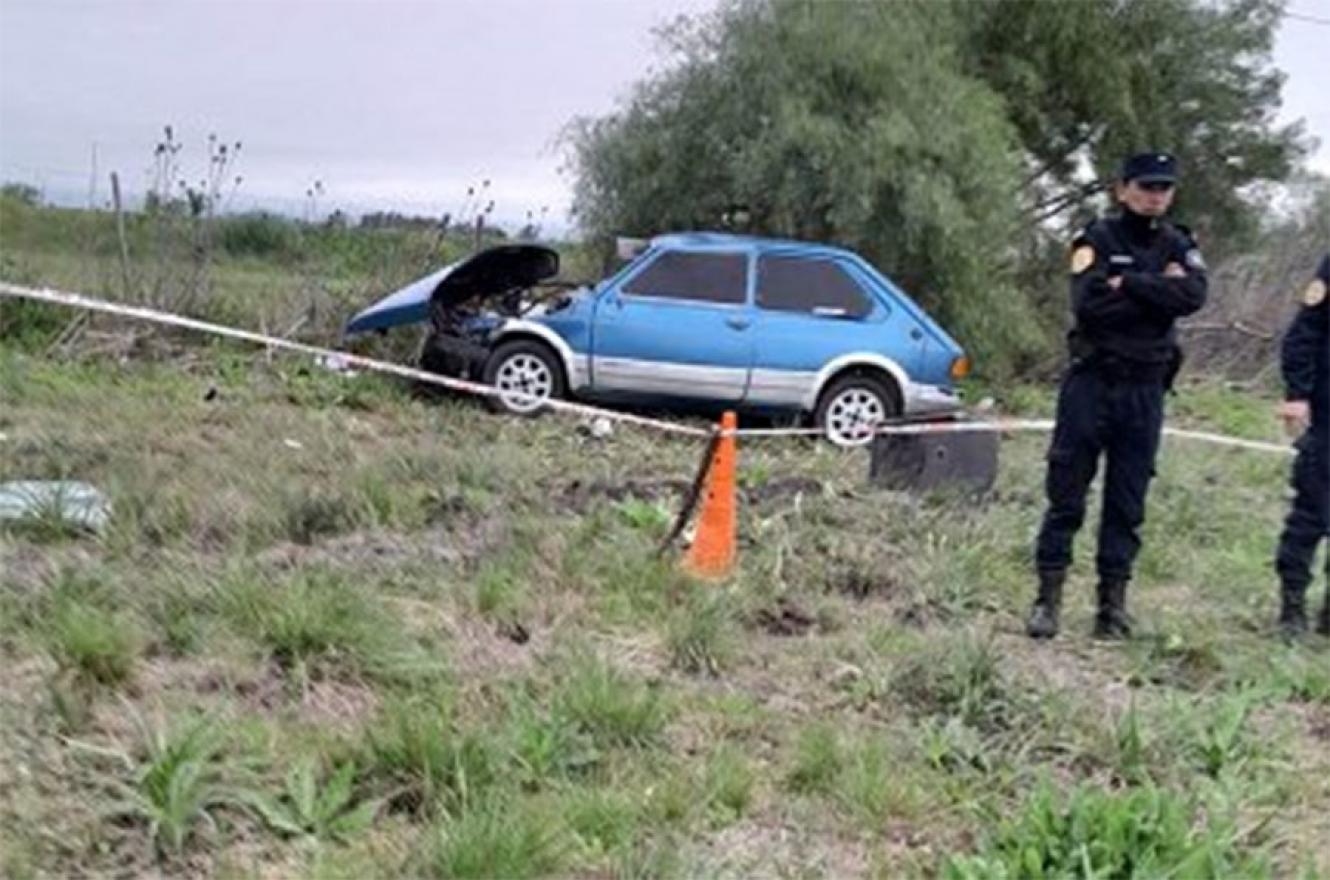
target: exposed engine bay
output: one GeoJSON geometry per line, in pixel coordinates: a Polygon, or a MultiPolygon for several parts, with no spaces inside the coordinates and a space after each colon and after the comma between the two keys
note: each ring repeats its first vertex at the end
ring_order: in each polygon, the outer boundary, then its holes
{"type": "Polygon", "coordinates": [[[420,363],[425,369],[447,375],[469,378],[478,378],[492,349],[493,335],[507,320],[554,312],[566,307],[571,301],[568,292],[580,286],[575,283],[550,280],[559,272],[558,253],[546,248],[529,245],[514,245],[487,250],[460,264],[441,281],[430,296],[428,316],[430,327],[420,355],[420,363]]]}

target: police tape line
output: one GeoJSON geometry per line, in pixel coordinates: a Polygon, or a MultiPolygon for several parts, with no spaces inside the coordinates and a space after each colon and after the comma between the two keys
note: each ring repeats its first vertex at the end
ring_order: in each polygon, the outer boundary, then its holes
{"type": "MultiPolygon", "coordinates": [[[[1055,426],[1054,420],[1013,419],[996,418],[968,421],[937,421],[880,426],[872,433],[891,435],[917,435],[951,433],[984,433],[1051,432],[1055,426]]],[[[1286,455],[1296,454],[1296,450],[1290,446],[1233,437],[1206,432],[1166,427],[1162,430],[1165,436],[1197,441],[1220,446],[1286,455]]],[[[743,429],[724,433],[743,438],[794,436],[821,436],[824,432],[819,428],[773,428],[769,429],[743,429]]]]}
{"type": "MultiPolygon", "coordinates": [[[[487,385],[428,372],[335,349],[314,346],[264,334],[189,318],[145,307],[131,306],[47,288],[32,288],[0,281],[0,295],[38,301],[195,331],[338,362],[369,371],[384,373],[478,396],[520,398],[525,395],[487,385]]],[[[1055,424],[1052,420],[996,419],[893,423],[875,426],[874,435],[913,435],[947,433],[981,433],[1050,432],[1055,424]]],[[[594,417],[671,434],[694,437],[713,437],[718,431],[561,400],[545,400],[544,405],[554,411],[584,417],[594,417]]],[[[1287,455],[1294,454],[1292,447],[1210,433],[1165,427],[1164,435],[1227,447],[1287,455]]],[[[766,429],[740,429],[724,434],[741,438],[804,437],[822,436],[825,432],[816,428],[774,428],[766,429]]]]}
{"type": "MultiPolygon", "coordinates": [[[[245,341],[272,348],[327,359],[361,369],[390,374],[461,392],[487,397],[524,397],[519,393],[500,390],[492,386],[440,375],[343,351],[319,347],[245,330],[198,320],[143,307],[129,306],[47,288],[38,289],[0,282],[0,294],[98,312],[245,341]]],[[[602,417],[663,432],[696,437],[709,437],[714,431],[706,429],[559,400],[548,400],[544,404],[553,410],[585,417],[602,417]]]]}

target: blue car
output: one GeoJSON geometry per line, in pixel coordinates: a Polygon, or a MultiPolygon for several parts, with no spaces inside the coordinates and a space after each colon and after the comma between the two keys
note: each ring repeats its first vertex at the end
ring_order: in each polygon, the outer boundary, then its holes
{"type": "Polygon", "coordinates": [[[497,408],[520,415],[536,414],[550,398],[572,397],[635,404],[673,402],[806,414],[835,444],[866,444],[874,424],[891,418],[954,411],[960,407],[954,383],[968,374],[969,362],[960,346],[896,285],[854,253],[831,246],[712,233],[687,233],[658,236],[622,269],[592,287],[543,299],[531,295],[559,273],[558,254],[534,244],[490,248],[427,276],[363,310],[346,325],[349,334],[424,322],[431,324],[420,362],[428,370],[479,380],[515,394],[493,398],[497,408]]]}

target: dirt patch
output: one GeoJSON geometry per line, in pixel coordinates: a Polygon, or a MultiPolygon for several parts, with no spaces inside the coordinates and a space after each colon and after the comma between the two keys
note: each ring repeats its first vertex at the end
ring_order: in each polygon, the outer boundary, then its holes
{"type": "Polygon", "coordinates": [[[36,591],[55,578],[62,569],[78,570],[88,567],[99,558],[96,549],[90,546],[81,546],[74,542],[68,542],[62,545],[39,545],[20,541],[13,543],[0,540],[0,586],[15,588],[24,593],[36,591]]]}
{"type": "Polygon", "coordinates": [[[1309,715],[1307,728],[1309,735],[1314,739],[1324,742],[1330,742],[1330,710],[1323,709],[1309,715]]]}
{"type": "Polygon", "coordinates": [[[1074,628],[1065,627],[1062,635],[1046,642],[1031,640],[1018,629],[1009,626],[1005,619],[992,622],[995,645],[1001,652],[1003,666],[1011,680],[1026,689],[1070,694],[1095,695],[1106,718],[1119,715],[1131,706],[1134,697],[1141,697],[1149,691],[1133,685],[1129,674],[1131,667],[1128,655],[1120,646],[1095,642],[1079,634],[1074,628]]]}
{"type": "Polygon", "coordinates": [[[522,623],[514,621],[501,621],[496,628],[497,634],[507,639],[515,644],[522,645],[527,644],[531,638],[530,632],[522,623]]]}
{"type": "MultiPolygon", "coordinates": [[[[562,509],[580,514],[586,513],[599,501],[617,502],[635,500],[652,502],[663,501],[676,502],[685,497],[691,488],[689,480],[667,478],[663,479],[631,479],[619,482],[575,480],[562,486],[556,494],[562,509]]],[[[761,485],[740,490],[742,503],[755,506],[803,494],[822,495],[823,483],[805,476],[768,481],[761,485]]]]}
{"type": "Polygon", "coordinates": [[[336,729],[349,732],[361,729],[378,711],[381,701],[374,691],[361,684],[328,680],[311,683],[302,696],[298,708],[301,719],[323,728],[336,729]]]}
{"type": "Polygon", "coordinates": [[[782,597],[773,606],[759,609],[753,616],[754,624],[771,635],[782,636],[799,636],[807,634],[816,624],[816,617],[787,597],[782,597]]]}
{"type": "Polygon", "coordinates": [[[663,479],[659,480],[630,480],[619,482],[574,480],[566,484],[558,491],[557,496],[561,509],[581,514],[591,509],[597,502],[605,500],[616,502],[628,500],[657,501],[664,499],[682,498],[690,489],[690,482],[680,479],[663,479]]]}
{"type": "Polygon", "coordinates": [[[245,706],[252,711],[268,713],[274,712],[288,700],[288,685],[282,670],[274,663],[267,663],[258,674],[232,682],[226,682],[223,686],[228,688],[241,699],[245,706]]]}
{"type": "Polygon", "coordinates": [[[431,526],[451,525],[464,520],[475,513],[473,509],[462,495],[450,494],[431,499],[426,508],[426,523],[431,526]]]}
{"type": "Polygon", "coordinates": [[[820,876],[841,877],[867,876],[870,863],[868,853],[862,841],[848,836],[811,829],[793,822],[752,817],[721,830],[704,843],[694,873],[722,877],[820,876]]]}
{"type": "Polygon", "coordinates": [[[802,494],[820,496],[824,491],[824,486],[820,481],[807,477],[793,477],[782,479],[772,480],[761,485],[745,489],[743,493],[744,502],[756,505],[802,494]]]}
{"type": "Polygon", "coordinates": [[[436,528],[414,533],[398,533],[375,530],[354,532],[329,538],[309,546],[290,542],[281,542],[260,553],[256,559],[262,566],[286,570],[309,566],[339,567],[353,565],[376,567],[392,567],[407,561],[416,560],[445,565],[457,565],[480,557],[496,546],[504,527],[500,521],[477,520],[449,528],[436,528]]]}
{"type": "Polygon", "coordinates": [[[240,677],[223,668],[203,668],[195,670],[189,677],[192,688],[198,694],[233,694],[246,712],[269,715],[290,711],[301,721],[321,728],[351,731],[358,729],[377,712],[380,702],[378,695],[368,686],[359,682],[328,678],[312,679],[302,686],[294,684],[276,663],[269,663],[240,677]]]}
{"type": "Polygon", "coordinates": [[[873,570],[859,564],[837,569],[832,572],[827,582],[828,591],[838,593],[862,601],[870,598],[889,599],[900,594],[904,586],[888,571],[873,570]]]}
{"type": "Polygon", "coordinates": [[[535,657],[548,640],[548,633],[517,624],[494,625],[474,620],[459,623],[451,659],[460,681],[487,682],[511,678],[527,672],[532,668],[535,657]],[[526,639],[521,641],[514,637],[519,626],[526,639]]]}
{"type": "Polygon", "coordinates": [[[941,603],[932,599],[921,599],[910,602],[897,610],[895,614],[896,620],[904,625],[920,629],[936,624],[945,623],[954,618],[954,614],[941,603]]]}
{"type": "Polygon", "coordinates": [[[1188,646],[1180,650],[1166,654],[1155,662],[1146,678],[1151,684],[1166,686],[1190,692],[1201,691],[1214,682],[1225,671],[1222,662],[1214,652],[1204,647],[1199,648],[1188,646]]]}

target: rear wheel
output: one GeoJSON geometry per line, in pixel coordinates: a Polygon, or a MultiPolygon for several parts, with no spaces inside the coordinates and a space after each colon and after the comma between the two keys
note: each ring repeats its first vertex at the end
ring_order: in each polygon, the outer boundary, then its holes
{"type": "Polygon", "coordinates": [[[887,381],[869,374],[850,374],[834,380],[824,391],[819,400],[814,416],[815,424],[833,444],[845,447],[862,446],[871,442],[876,425],[900,415],[899,399],[887,381]]]}
{"type": "Polygon", "coordinates": [[[563,398],[565,390],[562,368],[555,353],[545,344],[531,340],[516,340],[499,345],[486,361],[483,376],[484,382],[498,389],[502,393],[488,399],[489,405],[497,411],[524,416],[538,415],[550,400],[563,398]]]}

